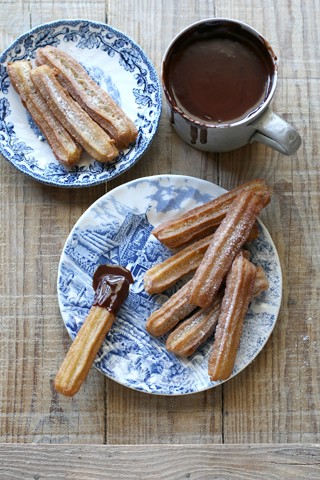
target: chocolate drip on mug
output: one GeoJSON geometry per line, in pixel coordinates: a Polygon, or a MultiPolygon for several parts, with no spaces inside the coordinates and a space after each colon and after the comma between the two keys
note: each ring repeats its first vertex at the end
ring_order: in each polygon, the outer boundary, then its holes
{"type": "Polygon", "coordinates": [[[200,143],[205,144],[207,143],[207,128],[205,128],[201,127],[200,130],[200,143]]]}
{"type": "Polygon", "coordinates": [[[190,125],[190,132],[191,142],[192,144],[196,144],[196,143],[198,136],[198,128],[196,126],[190,125]]]}

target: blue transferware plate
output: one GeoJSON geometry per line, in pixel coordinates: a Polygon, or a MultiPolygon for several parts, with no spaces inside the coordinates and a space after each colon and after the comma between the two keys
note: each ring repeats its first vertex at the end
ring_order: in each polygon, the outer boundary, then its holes
{"type": "MultiPolygon", "coordinates": [[[[105,340],[95,362],[95,366],[105,375],[125,386],[141,391],[154,394],[171,395],[190,394],[208,389],[222,382],[210,382],[207,372],[208,353],[212,340],[189,359],[182,359],[165,350],[165,338],[155,339],[145,331],[146,318],[182,285],[173,287],[161,295],[148,295],[143,289],[143,276],[147,269],[168,257],[171,253],[152,234],[152,229],[166,219],[170,219],[223,193],[223,189],[212,183],[191,177],[172,175],[160,175],[135,180],[116,188],[100,198],[81,216],[68,237],[60,261],[58,275],[58,297],[62,316],[70,336],[74,338],[91,307],[93,299],[92,276],[97,266],[102,263],[120,264],[131,271],[135,281],[114,325],[105,340]]],[[[252,261],[265,269],[271,287],[253,300],[246,317],[241,341],[232,377],[247,366],[263,348],[275,325],[281,302],[281,271],[277,252],[266,228],[259,222],[260,233],[258,239],[251,243],[252,261]]]]}
{"type": "Polygon", "coordinates": [[[154,67],[142,49],[132,40],[124,34],[108,25],[84,20],[61,20],[40,26],[21,36],[3,52],[0,58],[0,153],[20,171],[41,182],[59,187],[83,187],[95,185],[112,179],[129,169],[137,162],[149,146],[157,130],[161,112],[161,90],[158,78],[154,67]],[[103,164],[84,153],[80,163],[76,166],[69,168],[58,163],[46,141],[26,110],[22,105],[19,97],[10,83],[6,67],[7,63],[15,60],[26,59],[34,60],[36,50],[47,45],[53,45],[71,54],[82,64],[94,80],[112,96],[136,125],[139,133],[136,142],[129,148],[123,151],[113,163],[103,164]]]}

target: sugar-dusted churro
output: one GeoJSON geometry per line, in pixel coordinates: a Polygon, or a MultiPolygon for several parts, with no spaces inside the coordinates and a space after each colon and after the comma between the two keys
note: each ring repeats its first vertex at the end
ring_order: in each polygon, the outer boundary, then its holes
{"type": "Polygon", "coordinates": [[[175,219],[164,222],[153,230],[153,235],[162,243],[171,248],[176,248],[187,244],[197,239],[202,238],[212,233],[221,222],[225,216],[231,204],[237,195],[244,191],[251,191],[261,195],[267,194],[269,190],[267,186],[263,180],[258,179],[249,182],[238,187],[201,206],[194,208],[175,219]]]}
{"type": "MultiPolygon", "coordinates": [[[[217,323],[221,308],[222,296],[221,290],[211,306],[204,309],[200,309],[190,317],[182,321],[170,334],[167,339],[166,344],[167,349],[173,353],[182,356],[191,356],[198,348],[204,344],[214,331],[217,323]]],[[[269,287],[269,283],[267,279],[264,271],[261,266],[256,266],[256,275],[252,294],[252,298],[257,296],[269,287]]],[[[245,252],[241,251],[241,253],[248,261],[249,255],[245,252]]]]}
{"type": "Polygon", "coordinates": [[[189,301],[190,281],[174,294],[157,310],[152,313],[147,320],[146,325],[146,330],[152,335],[158,337],[168,332],[176,326],[178,322],[188,316],[192,311],[196,309],[196,306],[190,304],[189,301]]]}
{"type": "Polygon", "coordinates": [[[185,357],[191,356],[213,333],[217,323],[221,307],[221,302],[222,294],[217,296],[215,300],[211,306],[205,309],[200,309],[189,318],[185,320],[174,329],[167,338],[166,345],[167,350],[175,354],[185,357]]]}
{"type": "Polygon", "coordinates": [[[110,265],[101,265],[96,271],[94,276],[93,283],[95,291],[94,301],[89,313],[81,327],[68,352],[56,376],[54,384],[57,391],[67,396],[72,396],[77,393],[86,377],[98,351],[106,335],[111,328],[115,320],[117,314],[122,304],[127,297],[130,285],[133,281],[131,274],[129,271],[121,267],[110,265]]]}
{"type": "Polygon", "coordinates": [[[113,160],[118,156],[119,152],[106,132],[96,123],[91,118],[58,82],[54,70],[45,65],[34,68],[31,72],[31,77],[36,87],[45,100],[51,111],[59,120],[65,128],[76,140],[92,157],[101,162],[108,162],[113,160]]]}
{"type": "Polygon", "coordinates": [[[270,197],[268,191],[263,195],[258,195],[249,190],[242,192],[236,196],[229,209],[227,214],[214,234],[213,238],[194,276],[191,281],[190,290],[190,303],[205,308],[210,306],[222,283],[235,257],[245,242],[252,227],[261,211],[270,202],[270,197]]]}
{"type": "Polygon", "coordinates": [[[8,64],[7,69],[12,85],[20,96],[22,103],[29,112],[35,122],[47,140],[51,148],[53,153],[57,160],[66,165],[72,165],[78,162],[81,156],[82,148],[74,142],[72,138],[55,116],[51,112],[42,96],[37,91],[31,79],[32,66],[30,61],[24,60],[20,60],[8,64]]]}
{"type": "MultiPolygon", "coordinates": [[[[144,275],[144,287],[146,292],[150,294],[160,293],[176,283],[181,278],[194,272],[198,267],[213,238],[213,234],[206,237],[195,242],[187,246],[160,263],[150,268],[144,275]]],[[[257,225],[254,225],[250,232],[247,242],[252,240],[257,237],[258,231],[257,225]]]]}
{"type": "Polygon", "coordinates": [[[147,271],[144,276],[144,287],[147,293],[160,293],[174,284],[175,284],[178,279],[196,270],[200,263],[203,257],[205,252],[210,244],[212,239],[212,235],[210,235],[181,250],[164,261],[154,266],[147,271]]]}
{"type": "Polygon", "coordinates": [[[72,96],[82,107],[114,140],[117,148],[121,149],[125,148],[137,138],[137,129],[134,124],[110,96],[92,80],[83,67],[71,56],[65,52],[55,47],[47,46],[37,50],[36,57],[37,64],[46,64],[56,69],[59,80],[72,96]]]}
{"type": "Polygon", "coordinates": [[[240,341],[245,316],[252,297],[256,273],[256,267],[249,261],[244,256],[238,255],[233,262],[227,277],[225,293],[222,301],[221,310],[216,328],[213,346],[209,356],[208,365],[208,371],[211,381],[226,380],[231,374],[233,369],[240,341]]]}

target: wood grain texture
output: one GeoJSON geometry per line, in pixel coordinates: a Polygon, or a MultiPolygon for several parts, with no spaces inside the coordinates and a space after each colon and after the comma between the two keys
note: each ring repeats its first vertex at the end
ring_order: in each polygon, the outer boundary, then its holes
{"type": "Polygon", "coordinates": [[[27,478],[31,480],[65,480],[73,478],[79,480],[137,479],[141,480],[166,479],[210,480],[214,479],[235,480],[244,478],[273,480],[277,479],[286,480],[304,479],[315,480],[319,478],[320,454],[320,445],[307,445],[297,444],[285,445],[235,445],[205,446],[201,445],[127,446],[84,446],[28,445],[20,446],[0,445],[0,474],[2,480],[21,480],[27,478]]]}
{"type": "MultiPolygon", "coordinates": [[[[44,186],[24,176],[2,159],[0,166],[0,223],[1,227],[0,246],[1,278],[0,297],[0,315],[1,319],[0,340],[0,440],[6,442],[103,443],[105,439],[105,379],[94,370],[85,388],[89,388],[91,394],[71,401],[57,395],[52,386],[53,378],[70,344],[70,339],[64,328],[57,302],[56,287],[58,264],[62,248],[72,226],[85,210],[107,190],[104,185],[82,191],[44,186]]],[[[55,16],[52,10],[56,5],[51,2],[31,2],[27,5],[22,1],[20,8],[15,7],[16,2],[7,2],[2,5],[1,45],[4,49],[8,45],[9,33],[13,32],[10,42],[18,35],[43,22],[68,15],[66,3],[61,2],[55,16]],[[4,17],[10,18],[9,27],[4,17]],[[10,22],[15,15],[15,22],[10,22]]],[[[90,16],[90,3],[69,3],[70,11],[78,12],[75,16],[90,16]]],[[[104,20],[104,3],[100,9],[100,20],[104,20]]],[[[92,17],[98,21],[96,9],[92,7],[92,17]]]]}
{"type": "Polygon", "coordinates": [[[163,478],[206,478],[244,478],[243,471],[259,478],[317,478],[319,463],[319,447],[299,445],[319,443],[320,393],[319,317],[320,263],[319,225],[320,193],[319,157],[320,139],[320,71],[319,34],[320,3],[316,0],[266,0],[262,3],[254,0],[158,0],[56,1],[42,0],[26,2],[7,0],[2,5],[0,24],[0,48],[4,49],[19,35],[39,24],[61,18],[87,18],[108,23],[124,32],[142,46],[160,74],[162,56],[171,39],[184,27],[197,20],[213,16],[237,18],[251,24],[269,40],[279,58],[279,81],[273,105],[276,112],[295,125],[303,139],[301,149],[291,157],[285,157],[261,145],[253,144],[231,153],[217,154],[200,152],[184,144],[173,131],[167,117],[165,103],[159,128],[151,147],[133,168],[108,184],[79,190],[63,189],[44,186],[21,174],[2,158],[0,164],[0,442],[14,445],[0,447],[0,467],[8,478],[42,478],[40,466],[49,478],[113,478],[117,467],[125,479],[129,463],[135,474],[145,471],[145,478],[153,478],[159,470],[163,478]],[[209,180],[227,189],[257,177],[264,177],[273,190],[272,202],[261,216],[277,247],[283,274],[283,300],[278,322],[267,345],[252,364],[229,382],[212,390],[185,397],[159,397],[132,391],[105,378],[95,370],[91,371],[84,386],[75,398],[69,399],[57,395],[52,388],[52,380],[70,343],[59,312],[56,294],[56,280],[59,258],[66,238],[77,219],[98,198],[108,190],[138,177],[167,173],[189,175],[209,180]],[[70,446],[66,453],[63,447],[16,445],[29,442],[63,444],[110,444],[109,449],[70,446]],[[293,445],[274,447],[239,444],[286,443],[293,445]],[[238,445],[218,448],[221,443],[238,445]]]}

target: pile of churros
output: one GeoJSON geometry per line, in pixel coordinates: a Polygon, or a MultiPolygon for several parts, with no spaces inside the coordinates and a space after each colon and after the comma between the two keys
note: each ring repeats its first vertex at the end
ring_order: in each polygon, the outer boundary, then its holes
{"type": "Polygon", "coordinates": [[[144,285],[146,292],[150,294],[162,292],[187,275],[191,278],[157,310],[151,314],[146,323],[146,329],[152,335],[158,337],[169,333],[166,342],[167,350],[183,357],[189,357],[210,338],[214,338],[208,361],[208,373],[211,381],[226,380],[232,374],[239,345],[245,317],[252,298],[270,286],[262,268],[253,264],[250,260],[250,254],[244,245],[258,237],[257,218],[270,201],[270,190],[263,180],[257,179],[238,187],[199,207],[193,209],[173,220],[165,222],[153,230],[153,234],[158,240],[171,249],[178,249],[170,258],[146,271],[144,285]]]}
{"type": "Polygon", "coordinates": [[[47,46],[36,51],[36,66],[32,67],[32,62],[24,59],[7,64],[7,69],[12,85],[20,96],[22,102],[47,140],[55,157],[64,165],[71,166],[79,162],[83,150],[95,159],[103,163],[115,160],[119,156],[119,151],[126,148],[135,141],[138,131],[134,124],[112,98],[95,82],[91,78],[80,64],[70,55],[55,47],[47,46]]]}

